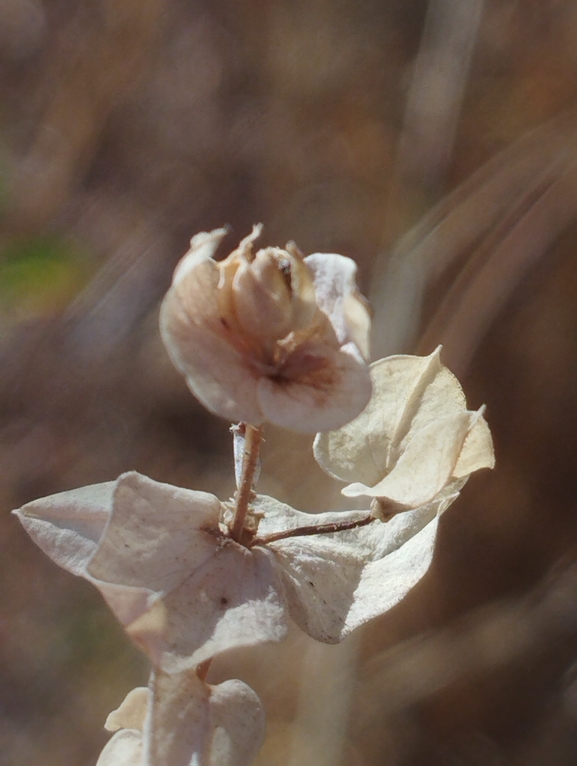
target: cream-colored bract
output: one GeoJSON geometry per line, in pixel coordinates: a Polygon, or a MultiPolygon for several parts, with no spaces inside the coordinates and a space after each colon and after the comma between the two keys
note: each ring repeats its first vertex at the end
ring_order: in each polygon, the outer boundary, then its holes
{"type": "Polygon", "coordinates": [[[468,411],[464,394],[458,381],[440,361],[440,348],[428,357],[395,356],[380,360],[371,365],[373,392],[369,404],[358,417],[337,431],[317,435],[314,447],[315,457],[323,469],[336,478],[350,483],[342,491],[347,497],[366,496],[376,499],[372,506],[376,515],[387,518],[396,513],[442,501],[456,492],[472,472],[495,464],[491,435],[481,410],[477,412],[468,411]]]}
{"type": "MultiPolygon", "coordinates": [[[[162,484],[134,472],[122,475],[116,482],[88,487],[33,501],[16,513],[29,535],[57,564],[95,584],[129,635],[149,657],[154,667],[169,673],[184,672],[229,649],[283,639],[287,633],[289,617],[314,639],[335,644],[363,623],[395,605],[424,574],[432,556],[436,525],[436,508],[421,508],[385,526],[378,522],[344,532],[300,535],[246,548],[230,539],[218,519],[223,505],[212,495],[162,484]],[[383,578],[376,592],[372,584],[383,578]]],[[[297,528],[358,521],[367,515],[359,511],[305,514],[266,496],[257,495],[253,505],[254,513],[260,517],[259,534],[264,538],[297,528]]]]}
{"type": "Polygon", "coordinates": [[[149,656],[154,670],[149,693],[137,689],[107,721],[108,729],[118,730],[101,754],[98,766],[158,766],[176,763],[186,766],[249,766],[262,736],[262,709],[254,692],[237,680],[209,688],[198,675],[200,665],[228,649],[284,639],[290,619],[314,639],[328,643],[338,643],[357,627],[396,605],[427,571],[433,554],[439,506],[434,504],[398,516],[385,525],[378,521],[339,532],[311,534],[315,527],[366,520],[368,514],[358,511],[305,514],[266,496],[256,495],[252,511],[259,519],[259,542],[249,549],[233,541],[221,521],[223,506],[215,496],[162,484],[131,471],[115,481],[34,500],[15,513],[33,540],[59,565],[95,584],[136,645],[149,656]],[[305,528],[307,533],[276,540],[279,534],[305,528]]]}
{"type": "Polygon", "coordinates": [[[236,647],[281,640],[287,632],[287,620],[282,588],[272,552],[261,548],[249,550],[226,537],[219,524],[222,505],[215,496],[156,482],[135,472],[121,475],[116,482],[92,486],[34,501],[16,512],[29,535],[57,564],[95,584],[133,641],[149,656],[153,665],[169,672],[178,672],[193,668],[221,652],[236,647]]]}
{"type": "Polygon", "coordinates": [[[293,244],[285,249],[270,247],[253,252],[253,244],[262,231],[259,224],[223,262],[212,259],[227,230],[223,229],[200,233],[192,239],[190,249],[175,270],[173,283],[163,302],[160,314],[161,335],[172,361],[186,379],[190,390],[210,411],[227,419],[259,425],[267,421],[297,431],[312,433],[337,428],[357,416],[369,400],[371,385],[367,364],[370,321],[368,310],[356,287],[356,265],[352,260],[337,254],[315,254],[305,258],[293,244]]]}
{"type": "Polygon", "coordinates": [[[210,685],[198,677],[197,673],[191,670],[169,675],[159,671],[151,675],[149,688],[139,688],[131,691],[118,710],[112,712],[107,721],[107,729],[117,731],[101,753],[97,766],[207,766],[249,766],[257,754],[264,738],[265,716],[260,700],[252,689],[239,680],[230,680],[217,685],[210,685]]]}

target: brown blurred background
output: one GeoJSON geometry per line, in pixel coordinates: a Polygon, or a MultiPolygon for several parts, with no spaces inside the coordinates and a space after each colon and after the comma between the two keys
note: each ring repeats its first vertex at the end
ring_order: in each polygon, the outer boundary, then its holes
{"type": "MultiPolygon", "coordinates": [[[[229,246],[263,220],[266,244],[295,240],[304,252],[339,251],[356,258],[375,311],[374,355],[429,350],[443,341],[445,362],[461,376],[472,408],[485,402],[496,445],[497,470],[474,477],[444,519],[432,571],[400,606],[338,647],[322,647],[295,634],[286,644],[221,658],[213,679],[237,675],[252,684],[266,703],[269,726],[259,766],[572,766],[577,760],[577,7],[572,0],[222,0],[0,0],[0,615],[0,765],[91,766],[106,739],[102,723],[131,687],[146,682],[146,666],[90,587],[56,568],[31,544],[8,512],[32,498],[139,470],[156,479],[231,495],[232,477],[228,424],[202,411],[168,361],[157,334],[157,307],[192,233],[229,223],[229,246]]],[[[310,460],[310,440],[269,430],[261,488],[306,511],[343,507],[338,490],[310,460]]]]}

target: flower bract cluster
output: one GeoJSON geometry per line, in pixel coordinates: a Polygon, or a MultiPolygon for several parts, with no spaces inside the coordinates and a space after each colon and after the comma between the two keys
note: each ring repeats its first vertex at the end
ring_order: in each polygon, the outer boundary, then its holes
{"type": "Polygon", "coordinates": [[[211,659],[231,649],[284,640],[291,620],[312,638],[325,643],[338,643],[356,628],[395,606],[426,573],[433,556],[439,517],[456,498],[471,472],[494,465],[491,436],[482,411],[469,411],[459,382],[441,363],[439,350],[427,357],[395,356],[367,365],[369,316],[356,288],[354,263],[341,255],[317,254],[304,258],[295,245],[252,251],[261,228],[257,226],[223,262],[212,258],[226,230],[198,234],[178,267],[161,311],[161,331],[170,356],[199,400],[218,415],[243,422],[234,429],[237,495],[227,502],[207,493],[160,483],[132,471],[115,480],[31,501],[15,512],[30,537],[56,564],[94,584],[132,640],[150,659],[152,670],[148,688],[134,689],[106,724],[115,734],[102,752],[97,766],[250,766],[264,737],[264,711],[255,692],[238,679],[211,686],[206,679],[211,659]],[[314,447],[315,458],[332,477],[345,482],[344,495],[367,498],[368,510],[306,514],[252,490],[258,475],[258,449],[265,420],[299,431],[318,432],[314,447]]]}

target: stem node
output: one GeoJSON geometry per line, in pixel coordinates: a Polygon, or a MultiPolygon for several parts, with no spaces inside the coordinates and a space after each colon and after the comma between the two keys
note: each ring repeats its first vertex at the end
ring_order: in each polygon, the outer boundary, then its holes
{"type": "Polygon", "coordinates": [[[230,531],[232,539],[245,545],[244,525],[250,503],[254,496],[253,489],[254,478],[258,463],[259,451],[263,436],[263,427],[257,427],[246,423],[244,450],[241,479],[235,497],[235,511],[230,531]]]}

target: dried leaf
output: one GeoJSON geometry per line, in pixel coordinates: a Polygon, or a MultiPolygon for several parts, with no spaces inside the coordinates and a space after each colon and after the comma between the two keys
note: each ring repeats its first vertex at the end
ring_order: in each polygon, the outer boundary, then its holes
{"type": "Polygon", "coordinates": [[[104,728],[109,731],[115,732],[121,729],[134,729],[142,731],[144,725],[149,698],[149,691],[147,687],[138,687],[130,691],[119,707],[108,715],[104,728]]]}
{"type": "Polygon", "coordinates": [[[366,495],[381,500],[384,517],[393,513],[431,503],[445,490],[452,495],[455,480],[465,478],[473,471],[495,465],[490,432],[481,412],[475,413],[467,411],[465,398],[457,379],[441,364],[438,349],[428,357],[395,356],[380,360],[372,365],[373,394],[369,403],[360,416],[337,431],[317,436],[314,447],[315,456],[322,468],[334,477],[351,483],[342,490],[346,496],[366,495]]]}
{"type": "MultiPolygon", "coordinates": [[[[315,639],[327,643],[337,643],[362,624],[387,611],[399,602],[426,572],[432,559],[438,522],[437,518],[453,498],[444,497],[436,503],[396,516],[386,524],[376,520],[370,524],[341,532],[293,537],[268,543],[268,547],[274,553],[281,575],[291,616],[301,629],[315,639]]],[[[259,495],[254,506],[265,515],[258,531],[263,535],[291,529],[354,521],[366,517],[366,512],[331,512],[312,515],[299,512],[269,497],[259,495]]]]}
{"type": "Polygon", "coordinates": [[[102,593],[113,611],[140,648],[147,653],[154,664],[174,672],[195,666],[218,653],[233,647],[281,640],[287,631],[287,614],[282,589],[271,552],[259,549],[249,550],[226,537],[219,525],[220,502],[215,496],[158,483],[132,471],[123,475],[115,482],[60,494],[29,503],[16,513],[28,533],[56,563],[93,583],[102,593]]]}
{"type": "Polygon", "coordinates": [[[180,673],[168,674],[158,671],[152,674],[149,689],[134,689],[115,713],[120,721],[133,724],[130,728],[119,731],[107,744],[100,757],[97,766],[250,766],[261,747],[264,738],[265,718],[261,702],[253,690],[240,680],[230,680],[213,687],[200,678],[194,669],[180,673]]]}
{"type": "Polygon", "coordinates": [[[149,766],[249,766],[260,749],[264,736],[264,712],[259,698],[250,687],[238,680],[230,680],[216,686],[211,686],[199,679],[194,670],[184,673],[172,674],[156,673],[151,680],[152,701],[150,713],[144,733],[149,766]]]}

